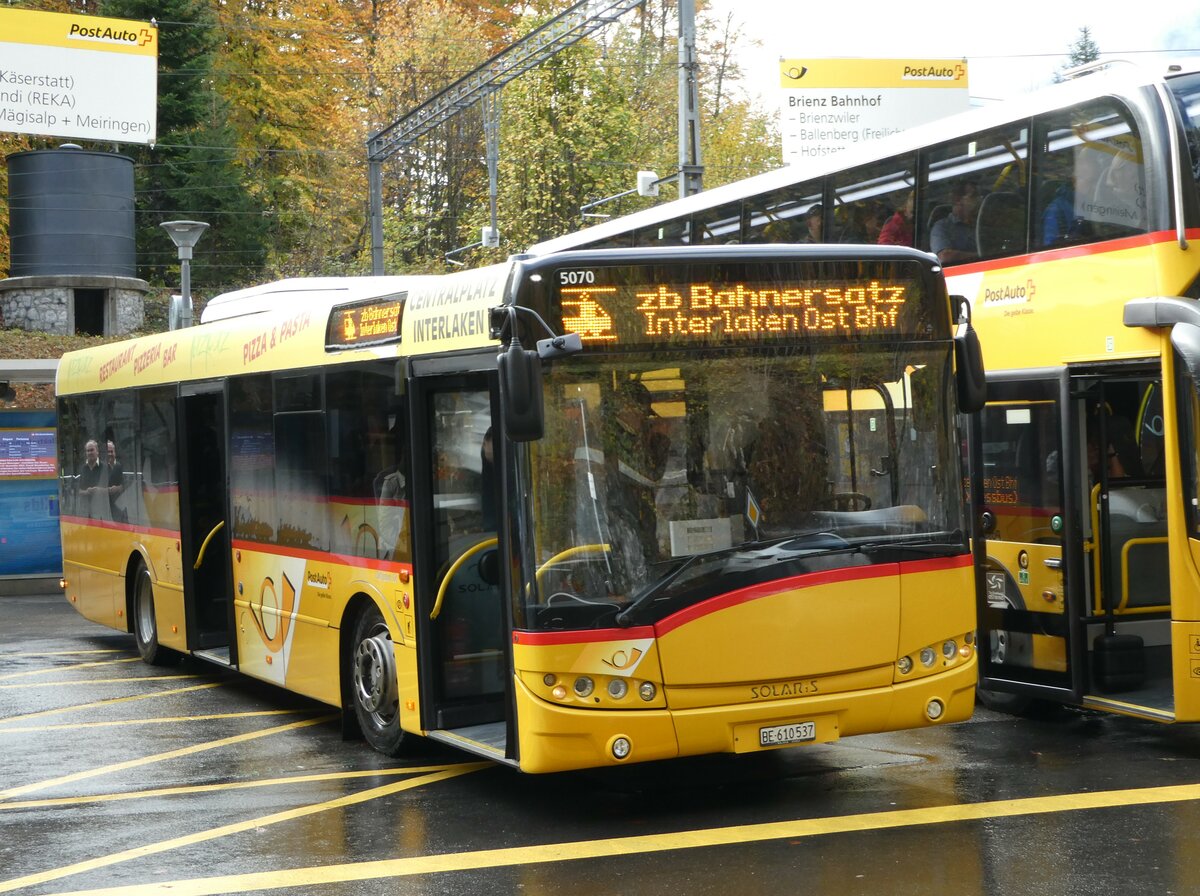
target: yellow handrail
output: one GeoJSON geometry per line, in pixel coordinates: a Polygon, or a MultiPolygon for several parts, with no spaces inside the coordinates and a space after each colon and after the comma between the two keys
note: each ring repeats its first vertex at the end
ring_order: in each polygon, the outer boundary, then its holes
{"type": "Polygon", "coordinates": [[[198,570],[203,560],[207,548],[214,537],[225,525],[225,521],[221,520],[211,531],[204,540],[202,544],[196,560],[194,564],[194,569],[198,570]]]}
{"type": "Polygon", "coordinates": [[[430,614],[430,620],[438,618],[450,582],[455,574],[464,564],[470,558],[484,549],[498,545],[497,536],[484,540],[473,546],[457,558],[448,570],[439,587],[435,602],[430,614]]]}

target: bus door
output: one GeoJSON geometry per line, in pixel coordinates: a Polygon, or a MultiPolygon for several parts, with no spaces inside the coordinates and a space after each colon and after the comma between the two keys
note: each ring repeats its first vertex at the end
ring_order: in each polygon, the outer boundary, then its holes
{"type": "Polygon", "coordinates": [[[505,756],[508,739],[511,615],[503,596],[499,516],[500,427],[493,436],[493,420],[499,418],[496,374],[479,373],[449,377],[421,377],[419,365],[413,364],[418,375],[413,389],[414,433],[414,543],[420,654],[422,727],[453,742],[499,759],[505,756]]]}
{"type": "Polygon", "coordinates": [[[1076,586],[1083,576],[1082,540],[1076,492],[1067,486],[1079,473],[1079,452],[1070,450],[1076,428],[1070,412],[1069,379],[1065,369],[1022,377],[1002,376],[988,379],[988,402],[978,422],[982,462],[982,520],[986,553],[979,613],[980,687],[985,704],[1013,709],[1033,699],[1077,703],[1085,685],[1080,619],[1087,595],[1076,586]]]}
{"type": "Polygon", "coordinates": [[[229,652],[236,647],[230,633],[233,627],[231,551],[227,510],[226,405],[224,388],[220,383],[186,385],[181,388],[179,405],[180,499],[181,551],[188,649],[202,652],[208,658],[230,664],[237,662],[229,652]]]}
{"type": "Polygon", "coordinates": [[[1140,372],[1123,370],[1118,374],[1094,374],[1074,377],[1072,391],[1087,465],[1082,472],[1082,519],[1088,599],[1084,609],[1090,681],[1083,703],[1158,718],[1173,718],[1174,708],[1170,636],[1171,599],[1170,594],[1161,380],[1156,371],[1140,372]]]}

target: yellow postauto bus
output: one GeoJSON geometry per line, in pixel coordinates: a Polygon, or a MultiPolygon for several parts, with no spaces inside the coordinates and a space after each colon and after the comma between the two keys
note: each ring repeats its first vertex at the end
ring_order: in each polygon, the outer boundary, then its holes
{"type": "Polygon", "coordinates": [[[963,503],[957,414],[982,405],[982,367],[972,329],[957,321],[936,260],[911,248],[735,246],[517,256],[502,265],[440,277],[284,281],[213,299],[198,326],[66,355],[58,371],[65,596],[86,618],[133,634],[144,660],[163,664],[187,653],[338,707],[374,748],[395,755],[415,734],[534,773],[728,751],[740,753],[962,720],[971,713],[976,680],[974,572],[963,503]]]}
{"type": "Polygon", "coordinates": [[[827,241],[897,242],[940,254],[951,293],[968,300],[988,366],[988,407],[982,416],[980,461],[975,471],[986,528],[985,584],[980,602],[980,696],[994,708],[1018,711],[1063,703],[1167,722],[1200,721],[1200,425],[1195,410],[1197,379],[1192,335],[1200,289],[1200,65],[1185,60],[1147,67],[1119,63],[1041,91],[943,119],[829,158],[799,164],[604,223],[533,247],[541,252],[617,246],[711,245],[720,242],[762,243],[804,239],[808,231],[827,241]]]}

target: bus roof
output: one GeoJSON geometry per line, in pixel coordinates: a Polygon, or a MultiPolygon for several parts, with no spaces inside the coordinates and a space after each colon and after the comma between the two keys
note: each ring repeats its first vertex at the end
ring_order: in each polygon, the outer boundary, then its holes
{"type": "Polygon", "coordinates": [[[538,255],[588,246],[635,230],[661,224],[703,210],[788,187],[794,184],[947,141],[953,138],[1084,101],[1091,98],[1161,83],[1165,78],[1200,71],[1200,59],[1170,61],[1166,68],[1129,63],[1118,65],[995,104],[979,107],[905,130],[900,133],[811,162],[789,165],[588,227],[584,229],[536,244],[527,251],[538,255]]]}
{"type": "Polygon", "coordinates": [[[275,281],[221,294],[211,299],[201,314],[201,323],[266,312],[282,308],[293,308],[365,300],[409,290],[423,281],[438,279],[436,275],[408,275],[404,276],[366,276],[291,278],[275,281]]]}

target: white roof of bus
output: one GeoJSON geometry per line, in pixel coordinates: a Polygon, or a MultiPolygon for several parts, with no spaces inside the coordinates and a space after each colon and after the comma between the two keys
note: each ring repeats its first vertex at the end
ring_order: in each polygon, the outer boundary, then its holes
{"type": "Polygon", "coordinates": [[[539,255],[582,247],[635,229],[647,227],[691,213],[769,192],[830,173],[877,161],[988,128],[1118,91],[1160,82],[1164,76],[1200,71],[1200,60],[1171,60],[1166,66],[1145,67],[1135,64],[1122,64],[1001,102],[977,108],[911,128],[898,134],[815,161],[790,165],[601,223],[582,230],[533,245],[528,251],[539,255]]]}
{"type": "Polygon", "coordinates": [[[350,302],[380,297],[409,290],[423,281],[439,279],[434,275],[408,275],[404,276],[368,276],[293,278],[276,281],[218,295],[210,300],[201,314],[201,323],[265,312],[284,308],[299,310],[309,305],[350,302]]]}

